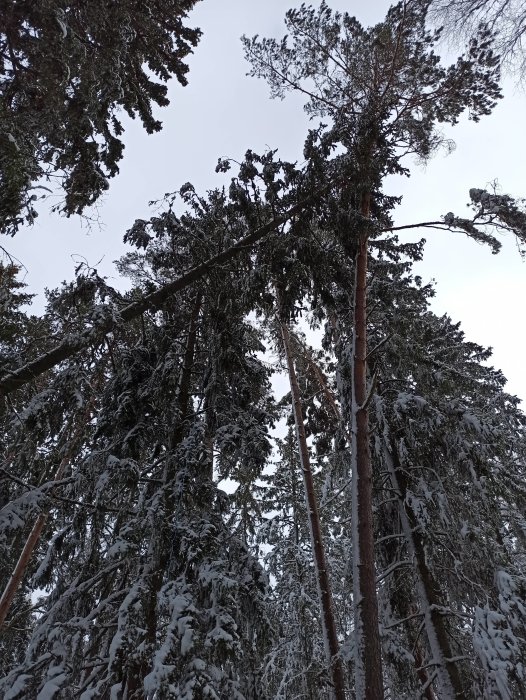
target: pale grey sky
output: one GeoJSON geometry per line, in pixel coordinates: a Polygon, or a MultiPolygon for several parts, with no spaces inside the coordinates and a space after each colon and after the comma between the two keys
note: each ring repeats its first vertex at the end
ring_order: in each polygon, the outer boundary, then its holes
{"type": "MultiPolygon", "coordinates": [[[[248,147],[260,153],[265,147],[278,148],[282,157],[292,160],[300,159],[307,126],[301,99],[291,94],[285,101],[269,101],[267,85],[245,75],[248,70],[239,39],[241,35],[281,36],[286,9],[301,3],[284,0],[202,0],[190,18],[190,24],[201,27],[205,34],[190,61],[189,86],[183,89],[174,83],[170,86],[171,106],[159,113],[165,127],[161,133],[149,137],[136,123],[126,119],[126,148],[120,176],[110,182],[110,191],[98,208],[103,226],[87,230],[78,219],[65,219],[42,212],[37,224],[22,231],[13,239],[2,238],[0,242],[27,266],[26,282],[38,296],[36,308],[42,308],[44,287],[55,288],[63,279],[71,280],[76,263],[82,256],[103,274],[117,278],[112,262],[124,252],[122,236],[137,217],[149,218],[147,203],[191,180],[199,192],[223,183],[213,170],[219,156],[241,157],[248,147]]],[[[508,239],[499,257],[467,238],[445,232],[426,231],[412,237],[427,237],[425,260],[416,270],[426,280],[437,279],[437,293],[433,309],[461,321],[468,339],[494,347],[494,363],[509,379],[508,390],[526,399],[526,379],[522,357],[526,339],[522,303],[526,296],[526,263],[522,262],[513,241],[508,239]]],[[[491,116],[476,124],[465,121],[446,133],[458,144],[454,154],[439,154],[424,167],[413,166],[411,180],[398,179],[389,183],[390,192],[405,196],[395,220],[400,224],[437,218],[449,211],[462,214],[471,187],[483,188],[497,178],[504,192],[520,197],[526,195],[526,139],[523,128],[526,96],[514,90],[513,84],[505,83],[505,98],[491,116]]],[[[333,0],[330,7],[355,14],[365,25],[381,20],[389,4],[383,0],[368,4],[333,0]]]]}

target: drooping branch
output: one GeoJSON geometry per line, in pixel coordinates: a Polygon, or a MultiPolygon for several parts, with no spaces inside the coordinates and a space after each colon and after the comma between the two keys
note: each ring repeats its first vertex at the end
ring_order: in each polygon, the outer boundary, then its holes
{"type": "Polygon", "coordinates": [[[518,200],[506,194],[499,194],[495,185],[492,192],[475,188],[468,190],[474,215],[470,218],[459,217],[452,212],[448,212],[439,220],[429,221],[390,227],[381,232],[396,231],[423,228],[430,228],[463,233],[479,242],[490,246],[493,253],[498,253],[501,247],[501,242],[495,237],[494,232],[508,232],[514,235],[522,253],[521,247],[526,244],[526,213],[523,200],[518,200]]]}

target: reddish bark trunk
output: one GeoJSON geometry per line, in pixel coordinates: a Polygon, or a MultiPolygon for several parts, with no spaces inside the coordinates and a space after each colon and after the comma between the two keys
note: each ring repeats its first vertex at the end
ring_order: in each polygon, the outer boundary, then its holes
{"type": "Polygon", "coordinates": [[[339,654],[339,649],[328,570],[315,491],[305,430],[304,425],[300,391],[296,376],[292,355],[289,330],[285,323],[280,323],[288,370],[301,466],[304,482],[307,507],[319,594],[322,622],[327,658],[329,664],[335,700],[345,700],[345,683],[342,663],[339,654]]]}
{"type": "MultiPolygon", "coordinates": [[[[0,628],[3,626],[14,598],[19,588],[30,560],[33,552],[40,538],[41,533],[48,519],[48,512],[44,512],[39,514],[25,543],[21,554],[10,578],[0,600],[0,628]]],[[[60,476],[55,477],[60,479],[60,476]]]]}
{"type": "MultiPolygon", "coordinates": [[[[366,314],[367,296],[367,272],[368,238],[365,234],[359,241],[355,262],[354,337],[353,360],[353,458],[354,462],[353,489],[355,496],[353,506],[353,535],[355,631],[358,648],[357,663],[361,666],[356,673],[356,700],[380,700],[384,697],[382,673],[382,663],[378,619],[378,607],[376,585],[372,499],[372,469],[369,444],[369,427],[367,401],[367,318],[366,314]]],[[[369,218],[370,197],[368,193],[363,195],[360,212],[364,218],[369,218]]]]}

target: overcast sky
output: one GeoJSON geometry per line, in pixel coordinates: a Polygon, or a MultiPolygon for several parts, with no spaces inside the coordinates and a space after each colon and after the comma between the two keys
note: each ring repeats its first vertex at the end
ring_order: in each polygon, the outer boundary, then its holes
{"type": "MultiPolygon", "coordinates": [[[[282,158],[301,161],[302,146],[308,125],[300,97],[291,95],[284,101],[269,101],[267,84],[248,77],[239,39],[240,35],[282,36],[284,11],[301,3],[282,0],[202,0],[188,22],[203,29],[203,37],[190,61],[189,86],[184,89],[174,83],[170,87],[171,106],[159,112],[165,128],[160,134],[148,136],[137,123],[126,119],[125,155],[119,176],[110,181],[110,191],[98,208],[101,225],[87,229],[79,219],[66,219],[42,213],[36,225],[20,232],[13,240],[2,237],[1,244],[19,258],[27,268],[26,281],[37,296],[35,309],[43,309],[43,289],[73,278],[74,266],[84,258],[117,285],[113,261],[125,251],[121,238],[136,218],[149,218],[148,202],[191,181],[200,192],[223,183],[214,170],[218,157],[240,158],[248,147],[260,153],[267,147],[278,148],[282,158]]],[[[466,237],[428,229],[412,238],[427,237],[425,260],[416,270],[425,280],[436,279],[435,310],[461,322],[468,339],[494,348],[493,364],[503,370],[509,381],[508,390],[526,399],[526,376],[523,359],[526,336],[523,305],[526,295],[526,263],[522,262],[513,240],[508,239],[498,257],[466,237]]],[[[519,197],[526,196],[526,139],[524,128],[526,97],[506,81],[505,97],[493,114],[476,125],[466,120],[445,134],[456,141],[456,149],[450,156],[440,152],[425,167],[414,165],[411,180],[399,179],[388,182],[389,193],[404,195],[403,202],[395,217],[398,224],[435,219],[447,212],[464,213],[470,187],[484,188],[497,178],[503,192],[519,197]]],[[[332,1],[329,6],[355,14],[365,25],[381,20],[389,4],[381,0],[371,3],[332,1]]]]}

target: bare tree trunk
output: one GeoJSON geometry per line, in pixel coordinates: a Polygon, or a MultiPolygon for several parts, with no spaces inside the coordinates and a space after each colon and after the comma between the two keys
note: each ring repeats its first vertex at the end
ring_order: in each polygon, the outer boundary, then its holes
{"type": "MultiPolygon", "coordinates": [[[[315,374],[322,391],[337,420],[341,422],[341,414],[333,394],[328,384],[327,378],[314,359],[305,344],[294,335],[294,341],[299,345],[303,357],[315,374]]],[[[425,661],[422,655],[419,644],[415,651],[415,663],[417,670],[417,674],[422,684],[422,697],[426,700],[438,700],[432,685],[431,679],[425,667],[425,661]]],[[[400,513],[404,532],[407,540],[409,532],[409,546],[414,558],[419,561],[418,574],[425,565],[425,554],[422,547],[418,558],[416,554],[418,547],[414,546],[413,537],[414,528],[409,523],[408,515],[402,503],[400,505],[402,509],[400,513]]],[[[388,469],[391,476],[391,484],[397,493],[401,494],[399,480],[396,476],[396,472],[391,455],[387,451],[388,469]]],[[[441,698],[449,698],[446,692],[446,684],[440,683],[441,698]]],[[[431,575],[429,571],[424,581],[431,582],[431,575]]],[[[426,617],[424,623],[428,624],[430,618],[426,617]]],[[[430,609],[428,604],[423,604],[424,608],[430,609]]],[[[420,597],[421,601],[426,598],[424,589],[424,598],[420,597]]],[[[439,638],[443,639],[444,635],[440,633],[439,638]]],[[[346,435],[351,443],[350,434],[346,435]]],[[[441,625],[443,620],[439,617],[441,625]]]]}
{"type": "MultiPolygon", "coordinates": [[[[363,234],[358,242],[358,248],[355,260],[355,273],[353,365],[352,410],[351,432],[352,486],[352,523],[355,644],[355,690],[357,700],[380,700],[384,697],[376,586],[372,500],[372,468],[369,443],[367,368],[367,274],[368,236],[363,234]]],[[[370,194],[366,193],[362,196],[361,215],[368,220],[370,211],[370,194]]]]}
{"type": "Polygon", "coordinates": [[[287,361],[300,460],[304,483],[310,531],[314,557],[320,603],[323,634],[326,654],[329,665],[335,700],[345,700],[345,683],[342,663],[339,654],[339,649],[328,570],[314,485],[304,425],[300,392],[295,371],[288,327],[284,322],[280,322],[283,344],[287,361]]]}
{"type": "MultiPolygon", "coordinates": [[[[434,605],[440,607],[440,597],[439,588],[427,566],[422,539],[418,534],[414,517],[405,508],[406,483],[393,445],[393,454],[385,447],[384,457],[392,486],[399,497],[399,512],[403,531],[411,553],[417,564],[417,576],[419,580],[418,595],[423,612],[425,628],[430,648],[435,650],[432,655],[437,665],[434,674],[437,678],[440,695],[444,700],[463,697],[461,680],[456,665],[446,661],[452,657],[452,653],[442,617],[434,605]]],[[[328,385],[327,379],[303,342],[294,335],[294,340],[300,346],[303,357],[314,372],[328,403],[337,419],[341,421],[341,415],[333,394],[328,385]]],[[[432,685],[433,670],[431,668],[431,677],[424,667],[425,661],[418,646],[415,653],[415,664],[417,668],[417,674],[423,686],[423,696],[427,700],[438,700],[432,685]]]]}
{"type": "MultiPolygon", "coordinates": [[[[34,550],[39,540],[43,529],[47,521],[49,513],[46,511],[39,514],[28,537],[12,574],[3,592],[0,602],[0,630],[4,623],[8,614],[10,607],[22,581],[34,550]]],[[[60,479],[60,466],[55,478],[60,479]]]]}
{"type": "MultiPolygon", "coordinates": [[[[353,577],[355,608],[355,631],[356,697],[376,700],[383,697],[383,686],[374,559],[374,537],[372,519],[372,470],[369,446],[369,432],[367,402],[367,382],[366,305],[367,239],[359,247],[356,263],[353,369],[353,403],[352,428],[348,438],[351,445],[353,488],[352,520],[353,524],[353,577]]],[[[341,414],[321,370],[303,345],[303,356],[314,371],[320,386],[335,417],[341,420],[341,414]]],[[[369,217],[368,199],[362,206],[362,215],[369,217]]]]}
{"type": "Polygon", "coordinates": [[[334,397],[333,393],[329,387],[327,378],[316,361],[314,359],[308,347],[296,334],[292,334],[295,342],[300,347],[302,357],[308,365],[313,370],[320,388],[328,403],[335,418],[339,421],[341,421],[341,413],[334,397]]]}

